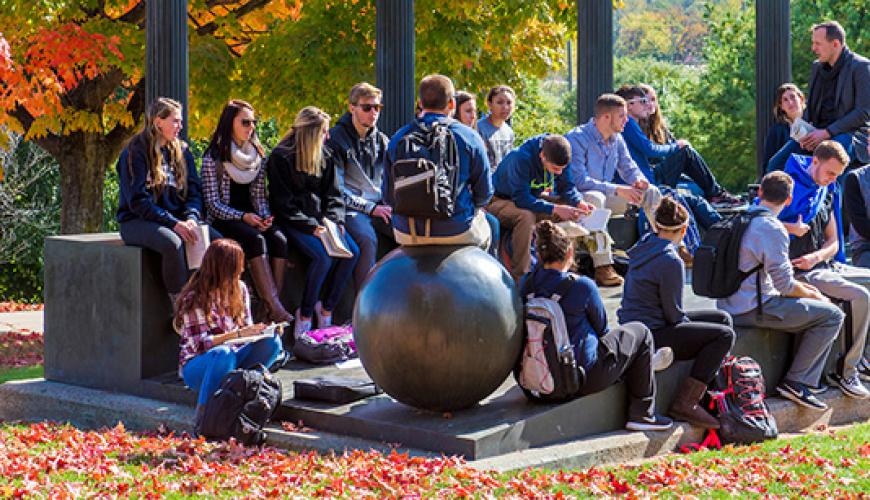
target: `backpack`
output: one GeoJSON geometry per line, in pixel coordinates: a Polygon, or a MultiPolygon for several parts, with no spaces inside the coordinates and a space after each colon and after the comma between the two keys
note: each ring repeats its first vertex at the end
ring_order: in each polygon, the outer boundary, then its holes
{"type": "Polygon", "coordinates": [[[437,219],[447,219],[453,216],[456,208],[456,200],[459,193],[459,157],[455,137],[448,127],[454,120],[440,120],[428,125],[421,120],[415,121],[412,130],[401,138],[396,149],[396,157],[391,166],[393,212],[401,216],[437,219]]]}
{"type": "Polygon", "coordinates": [[[330,364],[358,357],[351,326],[332,326],[327,328],[307,331],[296,337],[293,347],[293,354],[297,359],[314,364],[330,364]]]}
{"type": "Polygon", "coordinates": [[[266,435],[262,428],[275,414],[282,401],[282,385],[264,366],[258,365],[252,369],[237,369],[230,372],[223,380],[219,389],[212,394],[206,404],[203,417],[196,433],[210,440],[226,440],[233,436],[241,444],[257,446],[265,442],[266,435]]]}
{"type": "Polygon", "coordinates": [[[765,210],[739,213],[716,223],[708,229],[700,245],[695,251],[692,275],[692,285],[694,294],[712,298],[726,298],[736,293],[745,279],[752,274],[756,273],[756,291],[759,315],[762,311],[761,288],[761,273],[757,271],[763,268],[763,262],[746,272],[739,271],[739,252],[743,236],[753,219],[758,216],[773,216],[765,210]]]}
{"type": "Polygon", "coordinates": [[[580,388],[585,377],[582,368],[578,368],[569,336],[563,311],[559,302],[562,296],[569,291],[574,282],[574,278],[570,277],[561,283],[550,297],[537,297],[528,292],[524,315],[525,321],[524,348],[514,371],[515,379],[528,399],[544,402],[562,402],[572,399],[580,388]]]}
{"type": "Polygon", "coordinates": [[[718,407],[720,426],[719,434],[723,443],[733,443],[746,444],[776,438],[778,434],[776,422],[765,401],[765,385],[761,367],[754,359],[745,356],[741,357],[729,356],[723,363],[713,384],[719,390],[711,392],[711,408],[718,407]]]}

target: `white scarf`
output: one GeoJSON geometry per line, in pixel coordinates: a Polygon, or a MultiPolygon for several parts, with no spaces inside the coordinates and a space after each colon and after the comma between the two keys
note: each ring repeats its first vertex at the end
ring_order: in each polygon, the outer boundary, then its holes
{"type": "Polygon", "coordinates": [[[241,149],[237,147],[234,141],[231,144],[231,162],[223,162],[224,169],[235,182],[239,184],[250,184],[256,177],[259,172],[261,162],[261,158],[257,150],[250,141],[247,141],[241,149]]]}

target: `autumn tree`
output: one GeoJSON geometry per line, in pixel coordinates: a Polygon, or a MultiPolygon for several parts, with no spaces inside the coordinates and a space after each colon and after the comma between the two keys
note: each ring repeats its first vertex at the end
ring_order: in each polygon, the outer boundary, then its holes
{"type": "MultiPolygon", "coordinates": [[[[43,2],[24,0],[0,0],[0,126],[38,144],[57,160],[61,174],[61,232],[68,233],[100,231],[102,224],[102,192],[106,170],[135,131],[145,108],[145,83],[143,78],[146,11],[145,0],[74,0],[43,2]]],[[[226,73],[215,79],[214,67],[239,55],[246,44],[277,20],[297,16],[301,5],[297,0],[191,0],[189,8],[191,55],[192,106],[199,100],[225,96],[228,90],[226,73]]]]}

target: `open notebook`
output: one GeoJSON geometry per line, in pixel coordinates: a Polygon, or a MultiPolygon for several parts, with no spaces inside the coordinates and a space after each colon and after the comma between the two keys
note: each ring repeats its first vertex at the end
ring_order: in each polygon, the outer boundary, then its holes
{"type": "Polygon", "coordinates": [[[278,330],[279,327],[284,328],[290,324],[286,322],[279,323],[273,323],[266,327],[259,335],[244,337],[229,339],[223,343],[229,345],[244,344],[267,338],[270,338],[275,335],[277,330],[280,334],[282,330],[278,330]]]}
{"type": "Polygon", "coordinates": [[[327,230],[320,233],[319,237],[328,255],[337,258],[349,258],[353,257],[353,253],[347,248],[341,235],[341,231],[335,223],[327,218],[324,218],[323,224],[327,230]]]}

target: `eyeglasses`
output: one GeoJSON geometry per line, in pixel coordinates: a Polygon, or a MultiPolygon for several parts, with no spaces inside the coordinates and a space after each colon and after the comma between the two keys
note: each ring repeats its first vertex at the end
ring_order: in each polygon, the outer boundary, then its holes
{"type": "Polygon", "coordinates": [[[637,104],[635,103],[643,104],[647,104],[649,103],[649,99],[645,97],[644,98],[640,98],[634,99],[628,101],[628,104],[637,104]]]}
{"type": "Polygon", "coordinates": [[[241,122],[242,126],[247,127],[256,126],[258,122],[258,120],[254,119],[241,119],[241,122]]]}
{"type": "Polygon", "coordinates": [[[373,110],[380,111],[383,109],[383,104],[356,104],[358,105],[354,105],[359,108],[364,112],[369,112],[373,110]]]}

